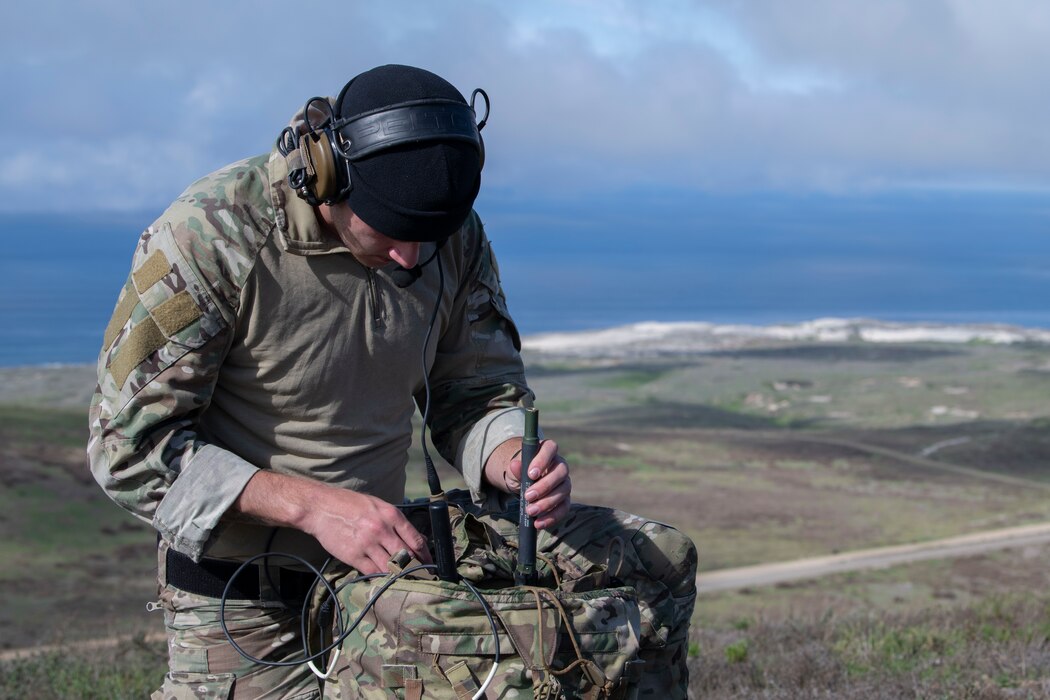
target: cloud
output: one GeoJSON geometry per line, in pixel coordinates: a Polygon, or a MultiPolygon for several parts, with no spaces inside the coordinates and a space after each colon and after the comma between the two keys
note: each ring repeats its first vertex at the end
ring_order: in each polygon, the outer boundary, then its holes
{"type": "Polygon", "coordinates": [[[52,207],[161,206],[193,179],[227,162],[268,150],[285,119],[313,94],[332,94],[357,71],[388,61],[423,65],[447,77],[465,92],[482,85],[493,98],[485,186],[512,192],[572,197],[634,189],[838,191],[930,187],[1046,189],[1050,187],[1050,93],[1041,89],[1043,66],[1050,64],[1050,8],[1034,0],[1005,3],[947,0],[850,3],[821,0],[775,3],[597,0],[543,0],[522,4],[475,0],[438,5],[418,0],[383,5],[303,3],[240,0],[143,5],[129,0],[101,0],[88,6],[44,0],[18,5],[15,18],[0,29],[0,57],[7,66],[0,126],[15,139],[0,161],[0,209],[52,207]]]}

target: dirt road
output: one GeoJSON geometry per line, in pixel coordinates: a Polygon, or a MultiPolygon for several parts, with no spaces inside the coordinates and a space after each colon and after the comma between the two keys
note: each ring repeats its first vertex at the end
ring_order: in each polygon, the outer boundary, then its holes
{"type": "Polygon", "coordinates": [[[969,556],[989,551],[1050,542],[1050,522],[982,532],[916,544],[893,546],[854,551],[826,556],[707,572],[698,575],[697,582],[700,593],[721,591],[768,585],[844,572],[881,568],[917,561],[969,556]]]}

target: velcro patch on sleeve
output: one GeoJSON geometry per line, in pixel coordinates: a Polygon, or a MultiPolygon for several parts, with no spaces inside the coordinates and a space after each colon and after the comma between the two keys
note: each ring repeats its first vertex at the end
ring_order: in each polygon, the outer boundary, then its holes
{"type": "Polygon", "coordinates": [[[167,338],[154,321],[152,317],[148,317],[136,324],[123,342],[110,364],[110,372],[119,387],[123,386],[131,372],[147,358],[166,344],[167,338]]]}
{"type": "Polygon", "coordinates": [[[136,291],[129,281],[123,290],[110,320],[105,331],[103,341],[103,350],[108,351],[121,330],[131,317],[132,313],[139,301],[136,291]]]}
{"type": "Polygon", "coordinates": [[[151,311],[151,316],[162,333],[167,336],[171,336],[185,328],[202,316],[202,312],[190,293],[184,290],[160,304],[151,311]]]}
{"type": "Polygon", "coordinates": [[[160,250],[155,250],[141,266],[132,273],[135,286],[140,294],[157,282],[170,272],[172,268],[170,263],[164,253],[160,250]]]}

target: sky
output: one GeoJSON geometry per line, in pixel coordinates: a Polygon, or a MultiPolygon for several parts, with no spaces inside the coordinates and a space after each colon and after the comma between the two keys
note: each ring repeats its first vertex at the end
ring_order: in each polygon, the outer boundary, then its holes
{"type": "Polygon", "coordinates": [[[388,62],[416,65],[443,75],[467,96],[478,86],[491,95],[482,190],[476,204],[496,253],[512,312],[522,333],[606,327],[636,321],[793,322],[828,316],[970,323],[1005,323],[1050,328],[1050,92],[1045,85],[1050,58],[1050,3],[1040,0],[426,0],[349,1],[197,0],[38,0],[10,4],[0,25],[0,130],[8,135],[0,167],[0,364],[92,360],[139,232],[194,180],[229,163],[270,151],[283,125],[314,95],[334,95],[357,73],[388,62]]]}
{"type": "Polygon", "coordinates": [[[492,98],[492,114],[486,130],[486,196],[519,201],[623,197],[665,192],[737,195],[758,192],[834,196],[889,192],[1050,193],[1050,93],[1044,82],[1050,61],[1050,4],[1037,0],[805,0],[779,1],[693,0],[500,0],[277,3],[266,0],[94,0],[89,3],[38,0],[10,6],[0,29],[3,99],[0,103],[0,126],[10,139],[0,158],[0,212],[160,209],[194,179],[226,163],[269,150],[288,117],[313,95],[334,94],[355,73],[383,63],[412,63],[442,74],[465,93],[482,86],[492,98]]]}

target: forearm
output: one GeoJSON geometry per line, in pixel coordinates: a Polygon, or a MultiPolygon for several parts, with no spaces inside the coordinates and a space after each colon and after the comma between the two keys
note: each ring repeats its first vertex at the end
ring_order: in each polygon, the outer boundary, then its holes
{"type": "Polygon", "coordinates": [[[305,531],[310,510],[309,504],[316,503],[324,497],[323,491],[328,488],[319,482],[297,477],[260,470],[246,484],[240,495],[231,508],[232,512],[256,522],[272,526],[287,527],[305,531]]]}
{"type": "Polygon", "coordinates": [[[260,471],[250,479],[231,509],[233,513],[268,525],[293,528],[313,536],[333,556],[367,574],[387,571],[387,561],[403,548],[424,563],[430,563],[430,555],[423,538],[396,507],[373,496],[329,485],[303,477],[284,475],[268,471],[260,471]]]}

